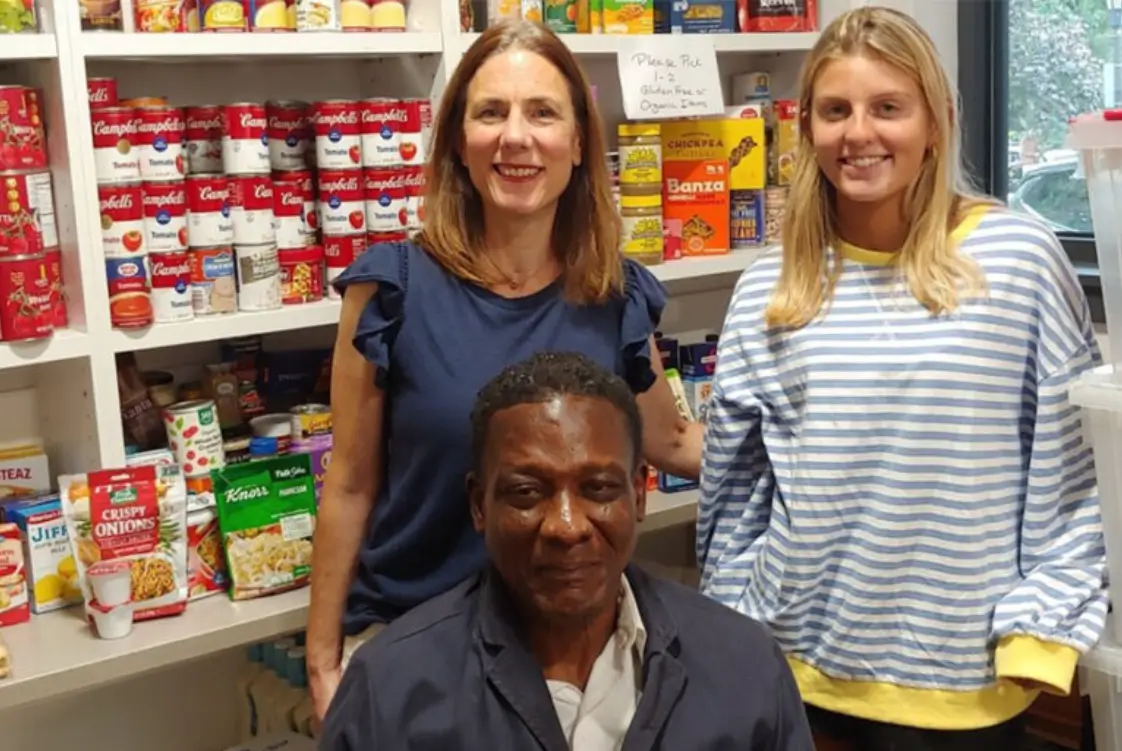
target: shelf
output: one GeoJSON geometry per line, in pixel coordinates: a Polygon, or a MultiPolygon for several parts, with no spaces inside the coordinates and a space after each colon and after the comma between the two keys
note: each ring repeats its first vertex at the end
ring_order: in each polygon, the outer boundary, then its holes
{"type": "MultiPolygon", "coordinates": [[[[271,597],[235,603],[220,595],[190,603],[184,615],[135,624],[132,634],[120,640],[102,640],[95,637],[81,616],[81,608],[74,608],[34,617],[30,622],[1,630],[0,635],[7,644],[12,661],[12,678],[0,681],[0,711],[127,679],[226,650],[277,637],[307,627],[308,588],[271,597]]],[[[640,531],[647,532],[692,520],[695,514],[696,491],[673,494],[652,493],[648,498],[648,516],[640,531]]]]}
{"type": "Polygon", "coordinates": [[[43,363],[87,357],[90,353],[89,340],[86,334],[76,331],[62,330],[56,332],[48,339],[24,342],[0,343],[0,369],[8,369],[43,363]]]}
{"type": "Polygon", "coordinates": [[[764,247],[757,250],[743,250],[717,256],[687,258],[668,262],[650,267],[651,272],[663,283],[673,282],[717,276],[740,274],[757,258],[769,248],[764,247]]]}
{"type": "Polygon", "coordinates": [[[1114,677],[1122,677],[1122,647],[1117,644],[1112,637],[1111,622],[1113,616],[1109,616],[1106,628],[1100,642],[1086,655],[1081,659],[1081,666],[1090,670],[1114,677]]]}
{"type": "Polygon", "coordinates": [[[0,60],[52,59],[57,57],[57,46],[55,36],[51,34],[0,34],[0,60]]]}
{"type": "Polygon", "coordinates": [[[337,324],[342,304],[331,299],[316,303],[286,306],[274,311],[246,312],[200,317],[183,323],[157,324],[145,329],[129,330],[113,330],[109,338],[114,352],[135,351],[193,343],[214,341],[243,336],[311,328],[337,324]]]}
{"type": "MultiPolygon", "coordinates": [[[[717,53],[752,53],[798,51],[806,51],[812,48],[819,36],[815,31],[804,33],[746,33],[699,35],[712,37],[717,53]]],[[[629,36],[594,34],[563,34],[559,36],[573,53],[580,55],[615,55],[619,49],[618,40],[634,38],[629,36]]],[[[475,33],[461,35],[465,51],[480,35],[475,33]]],[[[659,37],[669,35],[653,35],[659,37]]]]}
{"type": "Polygon", "coordinates": [[[364,59],[419,54],[438,54],[442,52],[442,39],[440,33],[369,33],[235,34],[206,33],[169,35],[161,34],[110,32],[87,32],[80,35],[82,51],[86,59],[103,59],[165,61],[169,62],[200,59],[247,58],[360,57],[364,59]]]}

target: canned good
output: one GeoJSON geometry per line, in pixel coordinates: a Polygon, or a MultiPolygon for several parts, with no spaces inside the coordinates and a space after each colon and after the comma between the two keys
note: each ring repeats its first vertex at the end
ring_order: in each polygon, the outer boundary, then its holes
{"type": "Polygon", "coordinates": [[[91,112],[94,154],[97,182],[101,184],[118,184],[138,182],[141,180],[139,150],[135,148],[138,137],[139,118],[134,109],[125,107],[108,107],[91,112]]]}
{"type": "Polygon", "coordinates": [[[279,252],[281,276],[281,297],[283,305],[301,304],[323,300],[324,288],[324,254],[322,246],[314,245],[301,249],[286,249],[279,252]]]}
{"type": "Polygon", "coordinates": [[[341,295],[331,286],[333,281],[341,275],[359,255],[365,251],[367,240],[366,235],[360,234],[341,236],[325,236],[323,245],[325,258],[327,292],[330,299],[340,299],[341,295]]]}
{"type": "Polygon", "coordinates": [[[58,238],[50,173],[45,171],[0,171],[0,185],[3,189],[3,199],[0,203],[0,254],[6,253],[18,255],[41,252],[47,248],[58,247],[58,238]]]}
{"type": "Polygon", "coordinates": [[[300,404],[290,409],[291,419],[291,435],[293,443],[305,441],[317,436],[328,435],[332,434],[332,415],[330,407],[325,404],[300,404]]]}
{"type": "Polygon", "coordinates": [[[156,96],[142,96],[130,98],[120,100],[119,106],[129,108],[135,110],[150,107],[165,107],[170,105],[166,97],[156,96]]]}
{"type": "Polygon", "coordinates": [[[187,155],[188,174],[195,174],[221,172],[223,168],[223,127],[222,108],[216,105],[206,105],[185,108],[185,148],[187,155]]]}
{"type": "Polygon", "coordinates": [[[291,415],[283,413],[272,413],[258,416],[249,421],[255,438],[264,439],[273,439],[276,443],[277,452],[282,454],[287,452],[292,440],[292,430],[291,415]]]}
{"type": "Polygon", "coordinates": [[[193,249],[190,251],[192,304],[196,316],[235,312],[237,306],[237,299],[234,252],[229,246],[193,249]]]}
{"type": "Polygon", "coordinates": [[[81,29],[85,31],[121,31],[123,24],[120,3],[111,1],[103,3],[93,2],[89,0],[80,0],[80,7],[81,29]]]}
{"type": "Polygon", "coordinates": [[[223,111],[223,136],[222,147],[224,171],[228,175],[260,175],[269,173],[269,155],[266,113],[263,105],[252,103],[241,103],[224,106],[223,111]]]}
{"type": "Polygon", "coordinates": [[[304,200],[302,184],[299,180],[273,179],[273,213],[277,248],[299,248],[307,245],[307,234],[304,222],[304,200]]]}
{"type": "Polygon", "coordinates": [[[142,188],[140,183],[117,185],[99,185],[98,190],[103,253],[106,258],[118,258],[142,255],[145,251],[145,229],[142,188]]]}
{"type": "Polygon", "coordinates": [[[431,101],[426,99],[405,99],[400,102],[405,114],[405,118],[401,126],[399,150],[402,163],[406,165],[422,165],[425,160],[424,122],[427,118],[431,120],[431,101]]]}
{"type": "Polygon", "coordinates": [[[186,190],[183,182],[178,180],[169,182],[145,182],[142,187],[144,222],[144,246],[148,253],[184,250],[188,247],[187,208],[186,190]]]}
{"type": "Polygon", "coordinates": [[[199,13],[203,32],[243,32],[247,30],[248,26],[242,0],[199,0],[199,13]]]}
{"type": "Polygon", "coordinates": [[[175,403],[164,411],[164,421],[169,446],[182,470],[185,477],[209,476],[210,472],[225,467],[225,456],[223,450],[223,441],[215,402],[209,398],[175,403]]]}
{"type": "Polygon", "coordinates": [[[371,231],[393,231],[403,229],[409,226],[408,204],[404,170],[400,167],[369,169],[364,172],[364,199],[366,226],[371,231]]]}
{"type": "Polygon", "coordinates": [[[0,337],[6,342],[43,339],[50,336],[53,331],[53,312],[51,308],[51,286],[44,255],[40,253],[0,257],[0,332],[0,337]]]}
{"type": "Polygon", "coordinates": [[[660,128],[659,123],[621,123],[618,127],[618,141],[619,181],[622,193],[632,195],[661,195],[662,187],[662,156],[660,128]]]}
{"type": "Polygon", "coordinates": [[[406,30],[406,9],[403,0],[370,0],[370,8],[371,26],[373,30],[381,32],[402,32],[406,30]]]}
{"type": "Polygon", "coordinates": [[[362,145],[360,107],[358,102],[351,100],[328,100],[317,102],[313,105],[312,123],[315,136],[316,163],[320,170],[341,170],[357,168],[362,164],[362,145]]]}
{"type": "Polygon", "coordinates": [[[411,165],[402,168],[405,194],[406,228],[419,228],[423,221],[423,195],[425,182],[423,166],[418,165],[411,165]]]}
{"type": "Polygon", "coordinates": [[[230,202],[229,181],[223,174],[200,174],[188,177],[185,184],[188,212],[187,236],[189,247],[209,247],[234,244],[234,231],[230,202]]]}
{"type": "Polygon", "coordinates": [[[730,248],[735,250],[759,247],[765,241],[765,209],[764,190],[730,190],[730,248]]]}
{"type": "Polygon", "coordinates": [[[291,446],[292,453],[308,453],[312,469],[317,503],[320,499],[327,470],[330,463],[333,447],[333,435],[329,433],[322,435],[318,435],[303,441],[294,441],[291,446]]]}
{"type": "Polygon", "coordinates": [[[364,167],[386,167],[400,164],[404,161],[400,152],[401,146],[401,131],[407,117],[406,111],[398,100],[387,98],[376,98],[363,101],[360,106],[361,116],[361,145],[362,163],[364,167]]]}
{"type": "Polygon", "coordinates": [[[43,169],[47,167],[46,139],[43,124],[39,91],[32,88],[16,85],[0,86],[0,170],[14,170],[43,169]]]}
{"type": "MultiPolygon", "coordinates": [[[[267,102],[266,109],[268,145],[271,169],[283,171],[303,169],[306,165],[307,154],[310,137],[310,121],[306,102],[280,100],[267,102]]],[[[283,10],[284,5],[283,0],[273,0],[270,5],[279,4],[283,10]]]]}
{"type": "Polygon", "coordinates": [[[185,129],[185,121],[182,109],[171,107],[146,107],[138,110],[138,118],[137,135],[135,144],[139,152],[141,178],[146,181],[161,181],[181,179],[186,170],[183,148],[185,129]]]}
{"type": "Polygon", "coordinates": [[[87,79],[88,101],[91,111],[108,107],[114,107],[118,105],[118,93],[116,79],[109,77],[95,77],[87,79]]]}
{"type": "Polygon", "coordinates": [[[340,0],[295,0],[297,32],[341,31],[340,10],[340,0]]]}
{"type": "Polygon", "coordinates": [[[179,322],[194,319],[194,313],[191,288],[191,263],[189,250],[176,250],[169,252],[151,252],[148,258],[151,281],[151,297],[154,321],[158,323],[166,323],[179,322]]]}
{"type": "Polygon", "coordinates": [[[235,247],[237,266],[238,298],[238,309],[245,311],[275,310],[281,307],[279,258],[276,244],[262,244],[260,245],[240,245],[235,247]]]}
{"type": "Polygon", "coordinates": [[[663,261],[664,247],[661,195],[622,195],[621,200],[621,217],[622,251],[625,256],[644,264],[653,265],[663,261]]]}
{"type": "Polygon", "coordinates": [[[176,33],[197,32],[199,25],[198,11],[194,0],[134,0],[135,31],[150,33],[176,33]]]}
{"type": "Polygon", "coordinates": [[[276,239],[273,211],[274,198],[272,181],[270,175],[236,175],[229,179],[229,197],[233,227],[234,243],[240,245],[255,245],[275,243],[276,239]]]}
{"type": "Polygon", "coordinates": [[[50,290],[50,316],[53,328],[57,330],[66,328],[68,324],[68,315],[65,290],[63,283],[62,263],[61,252],[59,248],[50,248],[45,253],[45,259],[50,290]]]}
{"type": "Polygon", "coordinates": [[[111,322],[113,327],[122,329],[147,327],[153,323],[153,310],[151,302],[149,282],[143,256],[130,258],[106,258],[106,266],[111,322]]]}
{"type": "Polygon", "coordinates": [[[323,235],[346,235],[365,231],[364,195],[363,174],[361,170],[321,170],[318,177],[319,215],[323,235]]]}
{"type": "Polygon", "coordinates": [[[319,227],[319,220],[317,212],[315,184],[311,170],[301,170],[279,173],[274,173],[274,184],[278,181],[298,183],[303,202],[303,218],[305,234],[310,237],[315,235],[319,227]]]}

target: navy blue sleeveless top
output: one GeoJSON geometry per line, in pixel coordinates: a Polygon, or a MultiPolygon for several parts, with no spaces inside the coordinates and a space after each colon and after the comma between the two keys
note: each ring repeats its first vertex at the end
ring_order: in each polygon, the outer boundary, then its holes
{"type": "Polygon", "coordinates": [[[625,260],[625,294],[603,305],[576,306],[564,300],[560,281],[534,294],[512,300],[454,277],[414,243],[378,244],[360,256],[334,284],[343,294],[351,283],[377,282],[380,288],[365,308],[355,333],[354,346],[377,367],[376,382],[386,393],[384,435],[385,470],[347,604],[344,632],[353,636],[374,623],[390,621],[417,605],[457,585],[484,565],[487,557],[482,538],[472,527],[464,479],[471,467],[470,414],[478,391],[503,369],[541,351],[577,351],[623,377],[638,394],[654,384],[648,341],[660,318],[667,298],[661,285],[645,267],[625,260]]]}

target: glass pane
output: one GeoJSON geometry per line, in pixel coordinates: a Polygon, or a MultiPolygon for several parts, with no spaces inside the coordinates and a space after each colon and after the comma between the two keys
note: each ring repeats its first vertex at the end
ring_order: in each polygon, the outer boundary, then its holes
{"type": "Polygon", "coordinates": [[[1122,37],[1118,22],[1122,19],[1122,0],[1009,0],[1008,139],[1009,205],[1039,217],[1061,235],[1088,235],[1092,230],[1086,185],[1077,164],[1077,155],[1064,147],[1067,122],[1074,115],[1111,106],[1122,106],[1122,78],[1116,74],[1122,65],[1122,37]]]}

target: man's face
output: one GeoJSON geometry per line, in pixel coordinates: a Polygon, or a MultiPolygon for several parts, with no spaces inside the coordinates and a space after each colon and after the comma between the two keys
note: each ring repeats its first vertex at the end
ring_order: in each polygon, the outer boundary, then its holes
{"type": "Polygon", "coordinates": [[[636,526],[645,511],[645,475],[630,438],[626,417],[608,401],[587,397],[562,396],[543,403],[520,405],[494,413],[489,427],[481,474],[471,480],[472,511],[476,529],[484,534],[492,562],[519,602],[546,621],[589,619],[614,606],[621,575],[635,547],[636,526]]]}

